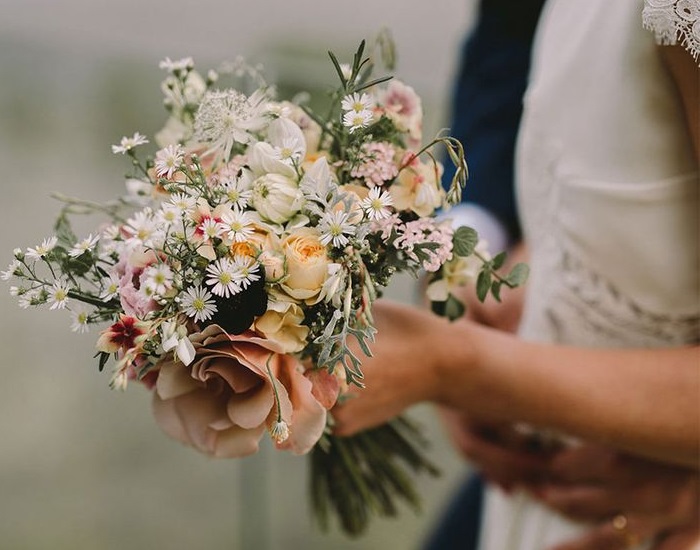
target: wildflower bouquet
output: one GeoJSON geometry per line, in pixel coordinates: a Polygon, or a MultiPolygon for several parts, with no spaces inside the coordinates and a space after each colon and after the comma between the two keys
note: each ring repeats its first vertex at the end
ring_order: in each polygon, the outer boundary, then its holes
{"type": "MultiPolygon", "coordinates": [[[[148,140],[137,132],[112,148],[130,159],[133,172],[126,181],[127,194],[105,206],[67,198],[52,236],[34,248],[19,250],[4,277],[21,281],[11,289],[22,307],[47,305],[51,310],[70,310],[75,332],[97,323],[107,325],[96,341],[99,370],[114,358],[111,386],[123,390],[134,380],[152,390],[155,421],[168,435],[214,457],[238,457],[255,453],[266,431],[279,449],[311,455],[312,503],[324,527],[333,509],[347,533],[361,533],[372,512],[394,514],[397,499],[419,504],[408,470],[436,472],[422,453],[420,432],[404,418],[350,439],[333,436],[330,410],[350,384],[362,385],[361,360],[356,349],[369,356],[373,335],[372,304],[395,272],[431,273],[430,293],[444,314],[454,317],[462,313],[451,286],[477,276],[480,297],[523,280],[521,268],[502,278],[494,273],[503,261],[475,252],[477,233],[434,218],[435,210],[458,201],[467,173],[462,148],[457,141],[444,136],[421,148],[421,101],[411,87],[388,77],[371,80],[371,59],[365,56],[363,43],[348,66],[330,55],[341,85],[332,93],[330,114],[321,117],[299,103],[276,100],[273,89],[262,83],[250,94],[231,88],[217,88],[222,71],[200,75],[190,59],[160,63],[167,74],[162,86],[169,118],[155,139],[159,147],[153,156],[139,154],[148,140]],[[106,223],[84,239],[74,235],[69,215],[87,212],[107,214],[106,223]],[[458,169],[448,193],[440,185],[441,167],[430,150],[442,143],[458,169]]],[[[240,64],[232,71],[260,77],[254,69],[240,64]]]]}

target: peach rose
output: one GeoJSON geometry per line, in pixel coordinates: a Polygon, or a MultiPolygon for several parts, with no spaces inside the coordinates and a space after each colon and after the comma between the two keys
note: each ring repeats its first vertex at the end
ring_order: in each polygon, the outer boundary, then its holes
{"type": "Polygon", "coordinates": [[[304,313],[300,306],[295,303],[283,301],[269,301],[266,312],[254,321],[254,330],[279,345],[283,353],[292,353],[299,352],[304,349],[309,331],[308,327],[303,325],[304,313]]]}
{"type": "Polygon", "coordinates": [[[305,227],[296,230],[285,238],[281,244],[287,261],[287,277],[281,285],[282,289],[293,298],[314,304],[328,275],[328,266],[330,262],[326,248],[320,241],[320,236],[316,229],[305,227]]]}
{"type": "Polygon", "coordinates": [[[168,435],[209,455],[216,457],[240,457],[255,453],[265,429],[278,429],[278,404],[283,424],[289,427],[289,438],[277,447],[293,450],[296,455],[308,452],[321,436],[326,424],[326,410],[312,394],[312,382],[304,376],[303,368],[296,358],[279,353],[279,349],[270,341],[256,336],[250,332],[235,336],[228,335],[219,326],[211,325],[202,332],[191,337],[196,351],[195,361],[188,368],[175,359],[161,360],[154,396],[153,406],[156,422],[168,435]]]}
{"type": "Polygon", "coordinates": [[[390,193],[396,210],[411,210],[423,218],[432,215],[442,204],[444,192],[440,184],[440,179],[442,172],[442,166],[438,163],[423,163],[409,152],[407,157],[408,163],[399,173],[398,178],[390,188],[390,193]]]}

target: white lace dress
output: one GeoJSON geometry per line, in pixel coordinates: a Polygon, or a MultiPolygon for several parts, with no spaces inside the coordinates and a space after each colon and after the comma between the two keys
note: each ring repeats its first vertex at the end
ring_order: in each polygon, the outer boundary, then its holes
{"type": "MultiPolygon", "coordinates": [[[[624,0],[549,0],[542,17],[534,49],[533,74],[526,98],[518,150],[518,191],[526,238],[530,246],[532,270],[521,333],[525,339],[598,347],[664,347],[698,341],[700,332],[699,179],[678,94],[658,56],[655,43],[669,43],[676,39],[697,56],[700,39],[700,1],[691,0],[624,0]],[[656,33],[642,28],[642,10],[645,24],[656,33]]],[[[541,550],[568,539],[585,529],[539,506],[523,494],[510,497],[490,487],[486,498],[480,550],[541,550]]]]}

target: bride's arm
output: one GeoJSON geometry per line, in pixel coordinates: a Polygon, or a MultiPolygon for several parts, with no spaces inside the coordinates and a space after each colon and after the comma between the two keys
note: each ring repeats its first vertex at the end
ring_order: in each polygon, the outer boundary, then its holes
{"type": "Polygon", "coordinates": [[[685,112],[685,116],[696,159],[700,165],[700,68],[688,51],[678,44],[674,46],[658,46],[660,55],[670,74],[678,90],[681,102],[685,112]]]}
{"type": "Polygon", "coordinates": [[[523,421],[668,462],[697,465],[700,442],[700,348],[612,350],[566,347],[525,342],[513,336],[465,322],[451,323],[416,309],[384,302],[375,308],[379,333],[373,349],[374,357],[363,362],[366,389],[354,392],[357,396],[334,410],[338,433],[346,435],[381,423],[419,401],[432,401],[463,410],[474,417],[497,421],[523,421]]]}
{"type": "Polygon", "coordinates": [[[648,349],[628,349],[622,350],[578,348],[525,342],[512,336],[474,325],[467,325],[450,331],[451,341],[445,347],[455,353],[437,366],[440,377],[455,383],[442,385],[440,398],[456,407],[463,396],[458,387],[468,388],[472,406],[477,404],[477,410],[501,420],[514,419],[558,430],[625,450],[670,462],[697,465],[700,440],[700,348],[648,349]],[[467,339],[472,342],[469,363],[462,363],[459,350],[467,339]]]}

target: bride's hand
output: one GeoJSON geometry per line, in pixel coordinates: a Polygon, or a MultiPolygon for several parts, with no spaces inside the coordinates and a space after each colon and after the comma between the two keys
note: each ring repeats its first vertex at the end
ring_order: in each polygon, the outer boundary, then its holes
{"type": "Polygon", "coordinates": [[[655,539],[659,550],[691,549],[691,545],[683,542],[696,536],[700,517],[700,479],[696,469],[671,466],[645,459],[618,453],[596,444],[562,450],[550,461],[550,480],[547,484],[531,487],[532,493],[544,504],[575,520],[596,523],[594,527],[579,539],[557,546],[555,550],[588,550],[628,548],[631,542],[655,539]],[[624,524],[615,526],[611,518],[616,518],[624,524]]]}
{"type": "Polygon", "coordinates": [[[362,370],[364,374],[364,388],[351,387],[345,400],[331,411],[336,423],[335,431],[336,435],[351,435],[359,431],[379,425],[396,416],[408,407],[419,402],[436,400],[441,390],[441,381],[436,371],[440,352],[440,331],[448,327],[448,321],[417,308],[380,300],[373,305],[373,315],[378,332],[375,343],[371,344],[372,358],[362,357],[362,370]]]}

